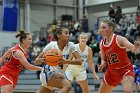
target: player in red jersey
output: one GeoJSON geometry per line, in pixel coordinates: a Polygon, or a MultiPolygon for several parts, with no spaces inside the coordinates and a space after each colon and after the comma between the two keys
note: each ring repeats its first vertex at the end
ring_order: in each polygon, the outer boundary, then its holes
{"type": "Polygon", "coordinates": [[[101,56],[102,60],[101,61],[102,64],[99,67],[99,71],[103,69],[106,65],[107,66],[107,70],[106,71],[102,82],[99,89],[99,93],[111,93],[112,90],[121,82],[123,87],[124,93],[131,93],[133,92],[134,76],[135,76],[134,73],[133,67],[127,55],[126,49],[128,49],[135,53],[137,52],[140,47],[140,43],[137,41],[135,41],[134,45],[127,40],[126,38],[119,35],[117,35],[113,33],[115,26],[113,22],[109,20],[104,20],[103,22],[102,20],[100,27],[99,32],[103,37],[103,38],[100,44],[101,56]]]}
{"type": "Polygon", "coordinates": [[[20,37],[19,38],[19,42],[20,41],[17,45],[11,48],[7,51],[5,53],[0,59],[0,64],[4,61],[6,61],[6,64],[5,65],[1,67],[0,72],[0,81],[1,93],[13,93],[13,91],[16,85],[18,78],[18,76],[23,67],[23,65],[26,69],[31,70],[37,71],[37,70],[41,71],[42,69],[41,67],[32,65],[28,62],[26,58],[27,58],[28,54],[27,56],[27,49],[31,46],[32,42],[32,36],[28,33],[23,32],[25,31],[21,31],[17,33],[16,38],[20,37]],[[6,58],[9,58],[9,60],[6,60],[6,58]]]}

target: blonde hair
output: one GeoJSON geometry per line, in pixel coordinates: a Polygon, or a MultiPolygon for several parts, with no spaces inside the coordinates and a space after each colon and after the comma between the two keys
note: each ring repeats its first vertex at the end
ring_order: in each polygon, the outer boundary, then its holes
{"type": "Polygon", "coordinates": [[[115,27],[115,23],[111,20],[108,20],[106,19],[101,22],[103,22],[107,24],[108,26],[113,28],[114,31],[115,27]]]}
{"type": "Polygon", "coordinates": [[[58,25],[51,25],[47,31],[48,33],[52,33],[56,31],[56,30],[60,28],[58,25]]]}
{"type": "Polygon", "coordinates": [[[78,38],[79,40],[81,36],[84,35],[87,37],[87,41],[88,40],[88,36],[87,33],[84,32],[80,33],[80,34],[78,38]]]}
{"type": "MultiPolygon", "coordinates": [[[[112,31],[114,31],[115,27],[116,24],[111,20],[108,20],[106,19],[101,22],[105,23],[110,27],[112,27],[112,31]]],[[[100,36],[102,32],[102,29],[100,27],[97,32],[100,36]]]]}
{"type": "Polygon", "coordinates": [[[86,35],[88,37],[87,33],[83,32],[81,33],[80,33],[79,37],[82,35],[86,35]]]}

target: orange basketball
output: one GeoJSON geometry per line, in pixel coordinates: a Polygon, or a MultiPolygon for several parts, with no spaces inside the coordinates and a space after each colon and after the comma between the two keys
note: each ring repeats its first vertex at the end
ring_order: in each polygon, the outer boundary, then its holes
{"type": "Polygon", "coordinates": [[[45,61],[47,65],[52,66],[57,66],[59,64],[58,60],[59,62],[62,58],[62,54],[56,49],[51,49],[47,51],[45,55],[45,61]]]}

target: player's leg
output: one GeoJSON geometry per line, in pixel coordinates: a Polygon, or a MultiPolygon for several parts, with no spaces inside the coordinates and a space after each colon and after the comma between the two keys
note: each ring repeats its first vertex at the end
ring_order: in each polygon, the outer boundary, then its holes
{"type": "Polygon", "coordinates": [[[50,89],[45,87],[46,86],[41,85],[37,91],[36,93],[53,93],[53,90],[50,89]]]}
{"type": "Polygon", "coordinates": [[[60,93],[69,93],[69,92],[71,89],[71,82],[65,79],[62,80],[63,87],[64,88],[62,88],[60,93]]]}
{"type": "MultiPolygon", "coordinates": [[[[0,81],[1,91],[1,93],[13,93],[14,88],[15,86],[13,81],[14,81],[13,77],[11,76],[13,75],[7,74],[1,74],[0,79],[1,77],[0,81]]],[[[17,80],[15,80],[15,81],[16,81],[17,80]]]]}
{"type": "Polygon", "coordinates": [[[13,93],[13,85],[12,84],[9,84],[1,86],[1,93],[13,93]]]}
{"type": "Polygon", "coordinates": [[[115,87],[116,86],[119,84],[117,83],[121,81],[119,80],[118,82],[117,79],[114,78],[115,75],[114,75],[113,71],[107,70],[104,75],[104,77],[100,85],[99,89],[99,93],[111,93],[112,91],[115,87]],[[112,77],[113,76],[113,79],[112,77]],[[116,81],[116,82],[115,83],[115,81],[116,81]]]}
{"type": "Polygon", "coordinates": [[[121,81],[123,87],[124,93],[133,93],[133,89],[134,81],[135,74],[133,70],[134,70],[132,65],[130,65],[124,69],[122,70],[126,72],[122,75],[123,77],[121,81]]]}
{"type": "Polygon", "coordinates": [[[88,85],[88,81],[86,80],[82,80],[84,81],[77,81],[77,83],[81,86],[83,93],[90,93],[88,85]]]}
{"type": "Polygon", "coordinates": [[[70,91],[71,87],[71,82],[65,79],[63,75],[61,74],[55,74],[53,75],[52,75],[48,82],[48,86],[57,87],[55,88],[60,88],[60,90],[61,88],[60,93],[68,93],[70,91]]]}
{"type": "Polygon", "coordinates": [[[75,79],[76,78],[77,83],[81,86],[83,93],[90,93],[88,85],[87,76],[86,70],[82,70],[84,71],[78,71],[80,72],[76,75],[75,79]]]}
{"type": "Polygon", "coordinates": [[[133,89],[134,81],[134,77],[132,76],[124,76],[121,82],[123,87],[124,93],[133,93],[133,89]]]}
{"type": "Polygon", "coordinates": [[[115,87],[114,86],[110,86],[106,84],[102,81],[102,82],[99,89],[99,93],[111,93],[111,92],[115,87]]]}

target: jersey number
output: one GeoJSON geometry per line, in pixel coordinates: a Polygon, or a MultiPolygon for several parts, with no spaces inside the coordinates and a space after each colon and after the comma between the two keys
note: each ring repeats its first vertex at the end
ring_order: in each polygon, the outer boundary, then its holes
{"type": "Polygon", "coordinates": [[[118,63],[119,61],[117,54],[109,54],[111,55],[106,55],[107,59],[107,62],[110,64],[118,63]]]}

